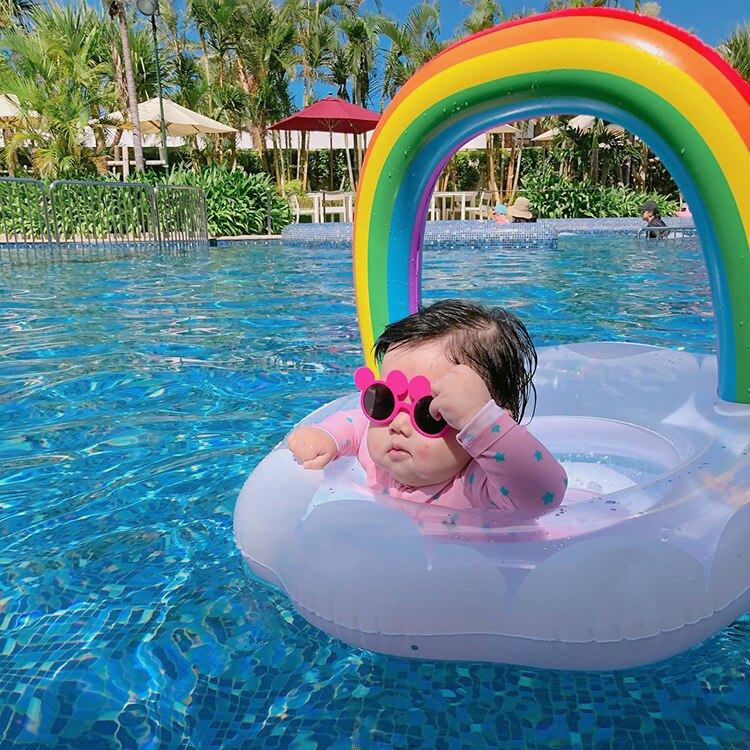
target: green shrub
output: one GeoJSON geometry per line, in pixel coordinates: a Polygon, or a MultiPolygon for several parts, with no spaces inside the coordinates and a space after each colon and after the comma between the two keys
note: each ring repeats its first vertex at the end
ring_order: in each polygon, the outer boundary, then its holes
{"type": "Polygon", "coordinates": [[[268,175],[262,173],[250,174],[240,167],[230,171],[221,165],[214,164],[203,168],[197,175],[191,170],[180,167],[171,171],[167,177],[161,176],[156,179],[157,184],[182,185],[204,188],[206,198],[206,215],[209,233],[214,236],[232,236],[248,234],[265,234],[267,230],[267,195],[270,190],[272,232],[277,233],[292,220],[288,201],[277,192],[277,188],[268,175]]]}
{"type": "Polygon", "coordinates": [[[588,178],[572,181],[547,169],[540,169],[535,172],[527,175],[521,179],[522,188],[520,192],[530,199],[533,208],[540,218],[582,218],[631,217],[640,215],[637,208],[647,200],[656,201],[662,215],[671,215],[678,210],[678,202],[662,194],[635,191],[621,186],[616,187],[595,185],[588,178]]]}

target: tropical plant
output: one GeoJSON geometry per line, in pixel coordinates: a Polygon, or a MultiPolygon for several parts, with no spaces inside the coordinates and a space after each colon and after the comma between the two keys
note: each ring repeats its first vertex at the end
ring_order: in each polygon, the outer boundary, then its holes
{"type": "Polygon", "coordinates": [[[387,52],[384,65],[381,105],[381,111],[387,98],[393,98],[400,87],[426,62],[445,48],[448,44],[439,40],[440,30],[440,14],[438,4],[424,0],[409,10],[406,20],[401,24],[392,19],[383,17],[380,22],[380,32],[390,40],[390,48],[387,52]]]}
{"type": "Polygon", "coordinates": [[[360,106],[367,107],[370,101],[372,81],[377,57],[379,18],[376,14],[366,13],[362,16],[357,15],[354,11],[350,10],[345,12],[338,24],[338,29],[342,39],[339,49],[340,63],[348,73],[348,79],[351,95],[344,95],[345,98],[360,106]]]}
{"type": "Polygon", "coordinates": [[[4,28],[14,22],[24,23],[37,4],[34,0],[4,0],[0,5],[0,28],[4,28]]]}
{"type": "Polygon", "coordinates": [[[23,115],[21,121],[6,144],[6,160],[13,161],[19,151],[27,151],[37,174],[52,177],[104,171],[104,140],[100,126],[94,126],[96,145],[87,145],[84,130],[91,118],[98,118],[103,111],[111,111],[117,102],[108,55],[108,30],[100,15],[81,1],[68,5],[51,3],[46,7],[37,7],[28,16],[34,32],[29,33],[17,23],[5,29],[1,39],[5,54],[0,63],[0,88],[16,97],[23,115]]]}
{"type": "MultiPolygon", "coordinates": [[[[265,152],[265,136],[268,125],[290,114],[292,110],[289,82],[294,74],[296,35],[296,28],[287,15],[277,9],[270,0],[253,0],[247,9],[243,31],[238,43],[237,55],[239,64],[240,82],[248,97],[247,108],[247,118],[255,146],[264,162],[266,170],[270,171],[265,152]]],[[[278,175],[281,171],[281,165],[277,163],[276,169],[278,175]]],[[[274,154],[278,158],[278,148],[274,154]]]]}
{"type": "Polygon", "coordinates": [[[525,176],[521,181],[523,194],[530,199],[532,205],[540,217],[550,218],[607,217],[630,217],[639,215],[638,207],[648,200],[656,201],[662,215],[669,215],[678,211],[678,201],[659,194],[636,191],[620,186],[606,186],[593,184],[587,176],[580,179],[570,180],[554,172],[549,168],[542,168],[525,176]]]}
{"type": "Polygon", "coordinates": [[[460,26],[458,31],[460,36],[473,34],[486,29],[491,28],[507,20],[508,20],[501,5],[495,0],[462,0],[462,3],[471,7],[471,11],[469,15],[460,26]]]}
{"type": "Polygon", "coordinates": [[[746,22],[737,26],[728,39],[719,46],[719,52],[738,72],[749,84],[750,82],[750,24],[746,22]]]}
{"type": "Polygon", "coordinates": [[[265,234],[267,230],[268,203],[270,198],[271,232],[280,232],[281,228],[291,221],[291,213],[287,200],[277,192],[276,187],[267,174],[249,174],[240,168],[229,171],[220,165],[214,164],[201,169],[198,173],[182,168],[173,169],[168,175],[155,176],[154,181],[165,184],[200,187],[204,190],[206,198],[206,215],[209,233],[215,236],[234,236],[248,234],[265,234]]]}
{"type": "MultiPolygon", "coordinates": [[[[300,68],[298,76],[302,84],[302,107],[308,106],[315,99],[315,85],[326,73],[330,74],[335,61],[333,51],[337,48],[336,31],[333,21],[335,13],[342,0],[317,0],[312,3],[308,0],[284,0],[280,9],[282,18],[293,25],[296,31],[296,62],[300,68]]],[[[297,176],[306,185],[308,157],[306,134],[303,134],[297,176]]]]}
{"type": "Polygon", "coordinates": [[[588,176],[594,184],[616,184],[627,181],[623,173],[623,165],[637,166],[641,158],[641,151],[639,146],[633,143],[630,135],[618,129],[608,126],[602,119],[594,118],[592,125],[584,130],[571,126],[566,118],[551,118],[550,125],[555,124],[560,134],[555,138],[550,159],[559,166],[564,175],[571,178],[581,178],[588,176]]]}
{"type": "Polygon", "coordinates": [[[206,82],[200,72],[200,62],[195,53],[200,48],[191,38],[190,26],[191,18],[189,13],[178,12],[172,0],[160,0],[160,9],[162,20],[160,27],[163,31],[165,42],[164,48],[160,53],[160,61],[163,60],[162,81],[176,102],[195,110],[206,90],[206,82]]]}
{"type": "Polygon", "coordinates": [[[107,0],[110,17],[117,22],[121,44],[120,57],[124,71],[126,88],[128,97],[130,118],[133,136],[134,151],[137,170],[143,171],[145,167],[143,156],[140,123],[138,108],[138,101],[133,68],[129,34],[129,26],[127,16],[127,0],[107,0]]]}

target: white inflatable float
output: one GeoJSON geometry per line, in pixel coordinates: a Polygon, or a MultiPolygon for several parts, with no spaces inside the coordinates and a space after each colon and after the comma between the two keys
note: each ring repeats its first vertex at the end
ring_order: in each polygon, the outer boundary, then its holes
{"type": "MultiPolygon", "coordinates": [[[[486,660],[569,669],[632,667],[667,657],[699,644],[750,607],[750,87],[716,53],[685,32],[660,21],[619,11],[585,7],[516,21],[463,40],[431,60],[406,83],[384,114],[369,147],[358,194],[354,236],[355,289],[365,362],[373,369],[372,345],[384,326],[413,312],[420,303],[421,245],[429,198],[445,162],[464,140],[503,122],[558,112],[585,112],[619,122],[648,142],[671,171],[692,209],[701,238],[714,300],[719,357],[645,346],[600,342],[541,349],[537,376],[538,408],[530,429],[566,467],[570,485],[561,506],[538,518],[515,517],[499,511],[459,512],[371,495],[356,461],[338,461],[322,472],[304,471],[281,444],[258,465],[242,490],[235,512],[235,538],[254,574],[282,588],[308,622],[345,641],[375,651],[421,658],[486,660]]],[[[354,393],[323,408],[305,422],[358,401],[354,393]]]]}
{"type": "MultiPolygon", "coordinates": [[[[302,470],[282,443],[264,459],[244,485],[235,510],[235,538],[253,573],[283,589],[306,620],[342,640],[370,650],[426,658],[484,660],[573,669],[628,667],[664,658],[694,646],[750,608],[750,438],[750,407],[718,402],[712,395],[716,380],[716,358],[644,346],[610,343],[593,343],[541,349],[537,382],[539,409],[529,427],[565,466],[570,484],[562,506],[539,518],[513,518],[500,511],[458,511],[374,496],[364,484],[364,473],[355,459],[336,461],[323,471],[302,470]]],[[[303,422],[317,421],[336,409],[357,407],[358,393],[327,405],[303,422]]]]}

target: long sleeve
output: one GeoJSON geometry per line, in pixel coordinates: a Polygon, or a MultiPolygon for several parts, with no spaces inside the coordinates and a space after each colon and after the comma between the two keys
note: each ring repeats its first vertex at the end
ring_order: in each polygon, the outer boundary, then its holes
{"type": "Polygon", "coordinates": [[[536,513],[554,508],[562,502],[567,482],[566,472],[539,441],[494,402],[490,401],[457,436],[459,443],[474,459],[467,467],[463,476],[464,493],[473,507],[526,511],[536,513]]]}
{"type": "Polygon", "coordinates": [[[344,456],[356,456],[369,422],[360,409],[346,411],[337,412],[317,424],[313,425],[329,434],[337,444],[338,450],[337,458],[344,456]]]}

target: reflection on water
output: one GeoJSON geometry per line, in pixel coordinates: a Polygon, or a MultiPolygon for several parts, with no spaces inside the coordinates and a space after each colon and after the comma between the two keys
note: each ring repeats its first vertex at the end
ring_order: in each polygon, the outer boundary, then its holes
{"type": "MultiPolygon", "coordinates": [[[[700,647],[657,667],[618,673],[571,674],[493,665],[414,662],[361,652],[323,635],[294,614],[285,597],[248,577],[232,540],[233,503],[246,474],[303,414],[347,390],[360,357],[348,251],[244,246],[176,259],[80,263],[50,268],[6,268],[1,271],[0,444],[0,561],[0,745],[64,747],[249,747],[253,746],[346,747],[482,746],[493,747],[746,747],[750,729],[750,621],[743,619],[700,647]]],[[[711,306],[704,268],[696,246],[664,242],[638,246],[626,239],[561,239],[558,250],[427,251],[423,289],[426,300],[459,295],[515,308],[539,344],[602,339],[632,340],[711,352],[714,346],[711,306]]]]}

